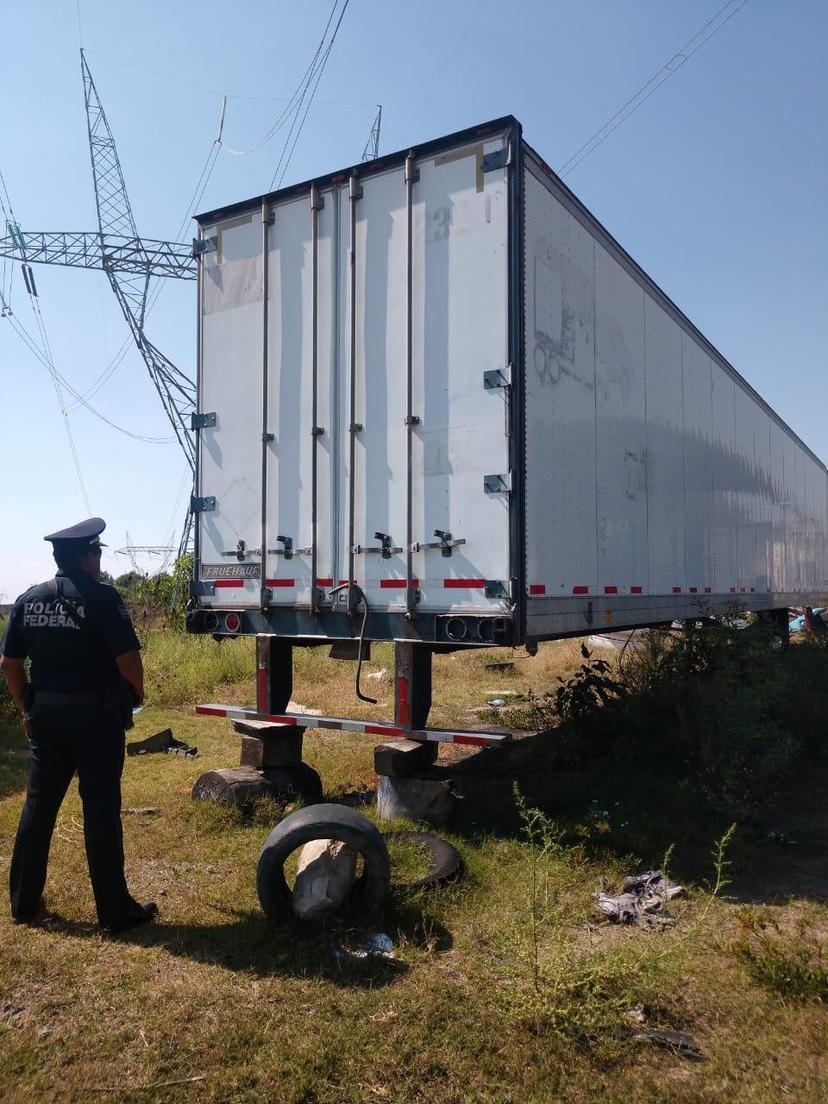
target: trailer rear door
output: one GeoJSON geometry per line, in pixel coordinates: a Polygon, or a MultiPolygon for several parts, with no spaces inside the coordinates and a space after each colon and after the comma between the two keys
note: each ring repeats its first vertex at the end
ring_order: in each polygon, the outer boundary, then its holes
{"type": "Polygon", "coordinates": [[[508,395],[508,353],[509,176],[506,134],[393,165],[359,180],[327,181],[320,190],[304,188],[200,229],[207,251],[201,255],[199,413],[211,416],[199,432],[199,579],[217,584],[204,604],[237,607],[267,601],[271,606],[310,605],[314,586],[325,593],[352,577],[364,590],[373,610],[400,611],[409,602],[424,610],[501,612],[509,600],[510,497],[508,395]]]}

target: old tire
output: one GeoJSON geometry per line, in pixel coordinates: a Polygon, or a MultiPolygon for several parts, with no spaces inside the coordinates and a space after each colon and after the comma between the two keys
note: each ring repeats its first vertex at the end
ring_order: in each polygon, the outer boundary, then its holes
{"type": "Polygon", "coordinates": [[[262,770],[262,776],[272,788],[271,792],[277,797],[291,798],[299,797],[309,804],[319,803],[324,795],[320,774],[303,761],[289,766],[268,768],[262,770]]]}
{"type": "Polygon", "coordinates": [[[387,896],[390,888],[390,860],[384,838],[366,818],[352,809],[338,804],[324,803],[299,810],[286,817],[270,834],[264,844],[257,867],[256,886],[259,900],[266,915],[272,919],[282,919],[292,914],[292,893],[284,874],[284,863],[293,852],[311,840],[331,838],[343,841],[354,847],[364,860],[364,869],[349,895],[348,901],[367,913],[377,908],[387,896]]]}
{"type": "Polygon", "coordinates": [[[455,880],[463,870],[462,858],[458,850],[444,839],[432,833],[420,831],[399,831],[388,834],[387,838],[415,844],[423,848],[427,855],[429,863],[429,871],[423,878],[411,883],[404,883],[399,887],[408,890],[428,888],[449,883],[455,880]]]}

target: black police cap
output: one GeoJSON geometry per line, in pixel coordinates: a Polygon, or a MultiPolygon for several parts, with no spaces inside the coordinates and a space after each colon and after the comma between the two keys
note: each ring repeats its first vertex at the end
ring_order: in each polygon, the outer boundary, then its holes
{"type": "Polygon", "coordinates": [[[94,547],[105,546],[99,539],[99,535],[106,527],[105,521],[98,517],[92,517],[79,522],[74,525],[45,536],[44,540],[62,545],[70,541],[75,547],[94,547]]]}

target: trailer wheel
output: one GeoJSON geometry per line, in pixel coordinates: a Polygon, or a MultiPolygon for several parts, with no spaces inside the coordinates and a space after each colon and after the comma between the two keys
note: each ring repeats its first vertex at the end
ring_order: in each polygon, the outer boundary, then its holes
{"type": "Polygon", "coordinates": [[[390,884],[390,860],[385,840],[371,822],[354,810],[338,804],[324,803],[296,811],[280,822],[265,841],[258,863],[256,882],[257,893],[264,912],[270,919],[282,919],[292,912],[292,893],[284,874],[284,863],[293,852],[311,840],[331,838],[347,842],[363,857],[364,868],[349,896],[349,901],[368,913],[378,907],[388,895],[390,884]]]}
{"type": "Polygon", "coordinates": [[[444,839],[432,833],[420,831],[398,831],[387,834],[386,838],[420,846],[427,854],[429,865],[428,873],[422,878],[410,883],[406,883],[401,887],[410,890],[428,888],[449,883],[455,880],[463,870],[462,858],[458,850],[444,839]]]}

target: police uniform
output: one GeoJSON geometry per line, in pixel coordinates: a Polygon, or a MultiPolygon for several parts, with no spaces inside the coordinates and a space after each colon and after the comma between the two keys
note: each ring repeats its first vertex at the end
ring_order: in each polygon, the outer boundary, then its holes
{"type": "MultiPolygon", "coordinates": [[[[117,591],[81,569],[59,570],[54,579],[30,588],[16,600],[0,652],[10,659],[31,659],[31,680],[27,710],[31,733],[31,771],[26,800],[17,833],[10,871],[12,916],[23,923],[35,917],[45,883],[49,848],[57,814],[72,777],[77,770],[83,810],[86,852],[100,925],[113,930],[144,920],[147,908],[154,914],[155,906],[141,906],[129,895],[124,874],[120,784],[125,752],[125,701],[130,704],[114,658],[140,648],[129,614],[117,591]]],[[[45,537],[57,549],[71,549],[82,554],[98,548],[105,524],[101,518],[93,518],[45,537]]]]}

